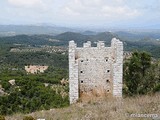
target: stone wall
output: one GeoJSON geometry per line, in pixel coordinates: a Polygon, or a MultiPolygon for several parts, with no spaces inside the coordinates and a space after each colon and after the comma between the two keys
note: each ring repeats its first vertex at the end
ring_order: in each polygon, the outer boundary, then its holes
{"type": "Polygon", "coordinates": [[[75,103],[76,101],[77,99],[78,101],[79,95],[79,89],[78,85],[79,87],[78,78],[78,63],[75,56],[76,48],[76,43],[75,45],[74,41],[70,41],[69,44],[69,93],[70,103],[75,103]]]}
{"type": "Polygon", "coordinates": [[[105,44],[101,41],[97,42],[97,47],[91,47],[91,43],[89,40],[88,42],[84,44],[82,48],[76,46],[76,45],[73,40],[69,42],[69,90],[70,104],[75,103],[78,98],[84,95],[93,95],[98,97],[110,95],[109,94],[113,95],[111,96],[121,97],[122,95],[122,76],[123,56],[123,44],[117,39],[113,38],[111,43],[111,47],[105,47],[105,44]]]}
{"type": "Polygon", "coordinates": [[[112,68],[113,66],[113,80],[112,78],[113,82],[113,96],[120,97],[122,97],[122,87],[123,71],[123,43],[120,41],[114,38],[112,40],[111,46],[113,50],[113,55],[115,59],[112,68]]]}

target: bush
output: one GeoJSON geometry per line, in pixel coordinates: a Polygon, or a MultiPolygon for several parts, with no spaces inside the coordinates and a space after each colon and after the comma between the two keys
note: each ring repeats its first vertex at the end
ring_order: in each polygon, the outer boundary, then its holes
{"type": "Polygon", "coordinates": [[[37,120],[31,116],[26,116],[22,119],[25,120],[37,120]]]}
{"type": "Polygon", "coordinates": [[[1,115],[0,116],[0,120],[5,120],[5,117],[1,115]]]}
{"type": "Polygon", "coordinates": [[[159,69],[158,65],[154,65],[157,63],[152,63],[151,59],[151,55],[145,52],[139,52],[135,51],[137,52],[133,52],[131,58],[127,61],[125,62],[124,67],[124,85],[123,92],[128,95],[145,94],[153,92],[159,91],[159,82],[158,73],[159,69]]]}

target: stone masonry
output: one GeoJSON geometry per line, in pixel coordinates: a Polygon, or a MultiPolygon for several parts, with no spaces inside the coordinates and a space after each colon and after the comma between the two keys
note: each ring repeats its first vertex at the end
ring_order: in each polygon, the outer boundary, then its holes
{"type": "Polygon", "coordinates": [[[93,47],[91,46],[91,42],[89,40],[88,42],[83,44],[83,47],[77,47],[77,46],[74,41],[70,41],[69,44],[69,92],[70,104],[74,103],[80,98],[84,95],[92,95],[97,97],[102,96],[106,96],[110,95],[114,97],[122,97],[122,90],[123,60],[123,43],[119,40],[115,38],[113,38],[111,42],[111,47],[105,47],[105,46],[104,42],[100,41],[97,43],[97,47],[93,47]]]}

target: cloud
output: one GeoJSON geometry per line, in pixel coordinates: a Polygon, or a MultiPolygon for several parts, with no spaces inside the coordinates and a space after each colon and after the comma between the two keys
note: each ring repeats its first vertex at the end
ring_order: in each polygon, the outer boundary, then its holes
{"type": "Polygon", "coordinates": [[[8,0],[8,2],[12,5],[16,6],[17,7],[28,7],[26,8],[31,7],[35,7],[40,6],[40,7],[44,6],[44,4],[42,0],[8,0]]]}
{"type": "Polygon", "coordinates": [[[88,24],[99,25],[97,24],[107,25],[124,24],[140,23],[140,21],[143,25],[145,21],[145,23],[155,22],[155,20],[159,22],[160,18],[160,0],[149,0],[151,1],[143,0],[91,0],[5,0],[1,0],[0,5],[3,10],[4,11],[0,11],[1,15],[3,16],[7,16],[7,19],[11,19],[11,18],[18,21],[25,21],[29,23],[40,21],[45,22],[49,22],[68,25],[69,24],[90,25],[88,24]],[[25,18],[30,18],[28,19],[25,18]]]}
{"type": "Polygon", "coordinates": [[[137,16],[141,13],[137,12],[139,11],[135,9],[130,9],[129,7],[125,6],[115,7],[117,8],[110,6],[105,6],[103,7],[102,7],[101,11],[102,15],[110,17],[115,17],[113,18],[117,17],[121,17],[124,18],[122,17],[131,18],[137,16]]]}
{"type": "Polygon", "coordinates": [[[74,11],[69,7],[65,7],[63,12],[65,12],[67,14],[75,16],[80,15],[80,13],[74,11]]]}
{"type": "Polygon", "coordinates": [[[128,6],[127,5],[125,1],[127,0],[70,0],[69,3],[64,6],[63,6],[62,10],[62,14],[68,16],[66,15],[70,15],[72,17],[76,16],[78,20],[78,16],[80,20],[81,19],[96,19],[94,20],[103,19],[111,20],[116,19],[131,19],[136,17],[140,15],[142,13],[135,8],[131,8],[128,6]],[[101,18],[98,18],[99,17],[101,18]]]}

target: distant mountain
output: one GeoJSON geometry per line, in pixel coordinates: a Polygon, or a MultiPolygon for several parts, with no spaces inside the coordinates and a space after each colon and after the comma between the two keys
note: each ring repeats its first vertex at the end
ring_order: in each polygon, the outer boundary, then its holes
{"type": "Polygon", "coordinates": [[[57,39],[65,41],[75,40],[79,40],[77,41],[81,40],[85,40],[86,39],[87,41],[88,37],[87,35],[80,34],[82,33],[69,32],[65,32],[65,33],[60,34],[54,37],[57,39]]]}
{"type": "MultiPolygon", "coordinates": [[[[95,35],[84,35],[80,33],[72,32],[66,32],[64,33],[53,36],[54,35],[20,35],[5,37],[0,37],[0,47],[4,47],[2,46],[5,45],[13,47],[17,47],[17,45],[28,46],[37,46],[42,45],[59,46],[63,46],[68,47],[68,43],[70,40],[74,40],[77,44],[77,46],[81,47],[82,46],[84,42],[90,41],[92,42],[92,46],[96,46],[97,41],[104,41],[106,45],[106,46],[110,46],[111,40],[111,39],[115,37],[120,39],[124,44],[124,50],[127,51],[131,51],[136,49],[139,50],[144,50],[152,53],[154,57],[157,57],[157,59],[160,55],[160,41],[159,39],[145,38],[141,38],[143,39],[136,37],[138,38],[130,39],[130,38],[136,34],[132,34],[123,33],[125,39],[119,35],[116,34],[111,32],[104,32],[98,33],[95,35]],[[126,36],[124,35],[126,34],[126,36]]],[[[122,31],[121,34],[122,36],[122,31]]]]}
{"type": "Polygon", "coordinates": [[[117,35],[110,32],[105,32],[99,33],[95,35],[85,35],[80,33],[70,32],[66,32],[61,34],[60,34],[54,37],[55,39],[62,40],[64,43],[65,41],[67,45],[68,43],[68,41],[73,40],[80,46],[82,46],[83,43],[87,41],[92,41],[92,42],[95,47],[95,42],[100,41],[105,41],[106,44],[110,44],[112,38],[117,37],[118,39],[118,36],[117,35]]]}
{"type": "Polygon", "coordinates": [[[110,46],[112,38],[117,37],[115,38],[119,38],[116,34],[109,32],[101,32],[103,33],[99,33],[93,36],[92,35],[91,41],[105,41],[105,44],[110,46]]]}
{"type": "Polygon", "coordinates": [[[49,40],[54,38],[52,37],[54,36],[46,35],[15,35],[17,36],[2,37],[0,37],[0,43],[6,44],[10,44],[14,45],[12,44],[28,45],[34,46],[39,45],[62,45],[57,42],[53,42],[49,40]]]}
{"type": "Polygon", "coordinates": [[[128,41],[133,40],[139,40],[148,38],[149,39],[159,39],[160,37],[160,30],[155,31],[157,30],[155,30],[151,31],[153,30],[147,31],[143,30],[145,31],[140,30],[142,31],[118,31],[114,33],[117,34],[120,38],[128,41]]]}
{"type": "Polygon", "coordinates": [[[16,44],[31,45],[35,46],[36,45],[55,45],[68,46],[68,42],[71,40],[74,40],[77,44],[78,46],[82,46],[84,42],[91,41],[92,41],[93,46],[95,46],[95,43],[98,41],[105,41],[106,44],[110,45],[110,42],[113,37],[117,37],[117,36],[109,32],[99,33],[95,35],[84,35],[80,33],[72,32],[64,32],[66,33],[59,34],[55,36],[51,35],[43,35],[45,34],[37,35],[19,35],[3,37],[0,37],[0,41],[1,43],[10,44],[16,44]]]}
{"type": "Polygon", "coordinates": [[[80,33],[70,32],[66,32],[61,34],[60,34],[54,37],[54,38],[62,41],[67,45],[68,45],[68,42],[72,40],[76,41],[77,44],[81,46],[82,46],[83,43],[89,40],[90,36],[84,35],[80,33]]]}
{"type": "Polygon", "coordinates": [[[46,25],[42,24],[44,25],[40,24],[42,25],[0,25],[0,36],[10,36],[22,34],[26,34],[30,35],[37,34],[45,34],[54,35],[62,33],[68,31],[76,31],[73,29],[64,27],[52,26],[54,25],[50,26],[46,25]]]}
{"type": "Polygon", "coordinates": [[[96,35],[97,33],[98,32],[90,31],[85,31],[80,34],[87,35],[96,35]]]}

